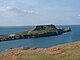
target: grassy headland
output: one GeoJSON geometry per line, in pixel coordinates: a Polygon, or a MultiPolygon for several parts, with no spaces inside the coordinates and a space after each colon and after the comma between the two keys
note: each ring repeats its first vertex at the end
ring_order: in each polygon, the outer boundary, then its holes
{"type": "Polygon", "coordinates": [[[0,43],[1,41],[5,41],[18,40],[23,39],[34,38],[38,38],[43,37],[52,36],[61,35],[63,33],[71,31],[71,28],[64,28],[60,29],[56,27],[57,26],[50,24],[52,25],[38,25],[35,27],[29,30],[24,31],[22,32],[18,32],[11,34],[1,34],[0,37],[0,43]]]}
{"type": "Polygon", "coordinates": [[[4,51],[0,52],[0,60],[80,60],[80,42],[72,42],[74,43],[64,44],[60,45],[48,48],[14,48],[8,49],[4,51]]]}

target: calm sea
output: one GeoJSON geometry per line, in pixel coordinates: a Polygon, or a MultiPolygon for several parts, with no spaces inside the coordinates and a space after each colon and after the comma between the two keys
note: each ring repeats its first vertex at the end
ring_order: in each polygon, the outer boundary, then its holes
{"type": "MultiPolygon", "coordinates": [[[[60,28],[67,27],[69,27],[73,30],[71,32],[63,33],[62,35],[54,36],[39,38],[34,38],[28,39],[16,40],[10,41],[0,42],[0,51],[3,50],[10,48],[15,48],[19,47],[17,48],[22,47],[32,47],[37,48],[35,47],[40,48],[42,48],[54,46],[61,44],[73,42],[78,41],[80,41],[80,25],[66,25],[68,26],[64,25],[65,26],[56,26],[60,28]]],[[[32,28],[32,26],[20,26],[22,27],[18,26],[20,27],[0,27],[0,34],[5,34],[19,32],[27,30],[32,28]]]]}

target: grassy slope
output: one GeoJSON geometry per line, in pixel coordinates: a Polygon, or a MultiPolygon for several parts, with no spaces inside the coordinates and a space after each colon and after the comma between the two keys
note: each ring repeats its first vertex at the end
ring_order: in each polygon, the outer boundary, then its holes
{"type": "Polygon", "coordinates": [[[12,49],[0,53],[0,58],[4,58],[5,55],[5,60],[80,60],[80,42],[74,42],[74,43],[70,43],[70,44],[62,44],[63,45],[55,46],[55,47],[48,48],[45,50],[43,48],[41,51],[40,49],[36,49],[36,50],[21,50],[19,49],[17,50],[17,49],[13,49],[13,50],[12,49]],[[17,53],[19,51],[19,53],[14,56],[14,59],[12,59],[13,57],[11,58],[8,57],[8,59],[6,58],[6,55],[10,55],[11,56],[10,54],[11,54],[10,52],[12,52],[12,55],[13,53],[17,53]],[[63,52],[57,54],[57,53],[54,54],[48,54],[48,52],[52,52],[53,53],[53,52],[57,52],[61,50],[63,52]],[[60,48],[60,50],[57,50],[56,48],[60,48]],[[42,52],[46,51],[46,53],[42,53],[42,52]],[[52,50],[52,49],[56,49],[56,50],[52,50]],[[38,51],[37,53],[36,51],[38,51]],[[39,51],[38,50],[39,50],[39,51]],[[51,50],[52,50],[52,51],[51,50]],[[28,52],[28,53],[27,52],[28,52]]]}
{"type": "Polygon", "coordinates": [[[29,30],[23,32],[19,32],[15,34],[17,35],[21,35],[32,34],[43,34],[47,32],[51,32],[58,33],[59,29],[58,29],[53,25],[47,25],[49,26],[45,25],[42,25],[43,28],[40,27],[42,26],[37,27],[37,26],[29,30]]]}

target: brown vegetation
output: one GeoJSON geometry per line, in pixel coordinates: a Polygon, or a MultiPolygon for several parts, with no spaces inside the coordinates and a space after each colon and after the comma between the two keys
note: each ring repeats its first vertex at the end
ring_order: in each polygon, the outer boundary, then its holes
{"type": "MultiPolygon", "coordinates": [[[[62,53],[62,56],[65,52],[65,50],[72,49],[76,49],[77,47],[77,50],[79,46],[80,48],[80,42],[76,42],[68,44],[63,44],[61,45],[48,48],[14,48],[8,49],[4,51],[0,52],[0,60],[14,60],[18,58],[21,58],[21,55],[26,54],[33,54],[34,55],[36,53],[46,54],[51,55],[61,55],[62,53]]],[[[75,52],[80,52],[76,50],[75,52]]],[[[71,51],[67,52],[70,53],[70,52],[71,51]]],[[[74,53],[74,52],[73,51],[73,53],[74,53]]],[[[66,55],[67,55],[67,54],[66,53],[66,55]]]]}

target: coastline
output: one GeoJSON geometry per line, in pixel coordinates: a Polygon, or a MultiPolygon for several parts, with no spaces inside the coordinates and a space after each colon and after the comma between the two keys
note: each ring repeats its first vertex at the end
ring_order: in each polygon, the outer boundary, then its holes
{"type": "Polygon", "coordinates": [[[48,48],[30,48],[26,47],[25,49],[25,47],[19,48],[11,48],[4,51],[1,51],[0,54],[0,59],[5,60],[17,60],[22,59],[22,60],[26,59],[35,60],[33,59],[38,60],[36,59],[42,60],[46,59],[46,60],[52,59],[61,60],[62,59],[63,60],[67,59],[68,60],[72,60],[70,59],[75,60],[75,59],[79,60],[80,58],[80,52],[79,54],[80,48],[80,41],[76,42],[74,42],[66,44],[63,44],[56,46],[48,48]],[[64,57],[63,58],[63,56],[64,56],[64,57]],[[41,58],[42,57],[44,58],[41,58]],[[46,57],[47,57],[48,58],[46,58],[46,57]]]}
{"type": "Polygon", "coordinates": [[[71,30],[72,29],[68,27],[66,28],[62,28],[60,29],[56,27],[57,26],[50,24],[52,25],[40,25],[36,26],[33,28],[29,30],[21,32],[18,33],[18,32],[11,34],[1,34],[0,37],[0,43],[2,41],[6,41],[17,40],[22,39],[35,38],[45,37],[52,36],[60,35],[66,32],[70,32],[71,30]]]}

